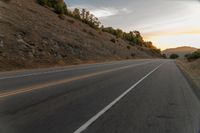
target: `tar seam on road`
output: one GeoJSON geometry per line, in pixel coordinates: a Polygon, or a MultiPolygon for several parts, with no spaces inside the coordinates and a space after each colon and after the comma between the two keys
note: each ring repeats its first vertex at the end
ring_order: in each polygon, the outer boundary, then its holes
{"type": "Polygon", "coordinates": [[[71,78],[62,80],[49,83],[46,83],[37,85],[30,87],[28,87],[20,89],[14,91],[4,92],[0,93],[0,98],[2,98],[15,95],[23,93],[30,92],[36,90],[43,89],[41,88],[46,88],[51,86],[55,86],[61,84],[68,83],[73,81],[80,80],[82,79],[91,77],[107,73],[116,71],[125,69],[133,67],[142,65],[151,63],[153,62],[147,62],[143,63],[137,64],[125,66],[113,69],[109,69],[107,70],[94,73],[92,73],[71,78]]]}
{"type": "Polygon", "coordinates": [[[127,90],[118,97],[108,105],[100,111],[86,122],[76,130],[75,129],[74,133],[81,133],[85,130],[100,117],[106,112],[114,105],[118,102],[124,97],[131,91],[140,83],[154,72],[159,69],[162,65],[166,63],[167,62],[165,62],[161,64],[151,71],[146,75],[138,81],[127,90]]]}

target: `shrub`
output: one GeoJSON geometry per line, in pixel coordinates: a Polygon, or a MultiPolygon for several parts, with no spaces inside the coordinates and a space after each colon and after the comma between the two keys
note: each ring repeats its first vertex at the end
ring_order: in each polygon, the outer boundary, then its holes
{"type": "Polygon", "coordinates": [[[62,14],[59,14],[58,17],[62,20],[66,19],[64,18],[66,17],[62,14]]]}
{"type": "Polygon", "coordinates": [[[88,34],[94,37],[96,35],[91,31],[89,31],[88,34]]]}
{"type": "Polygon", "coordinates": [[[66,4],[62,3],[58,3],[54,5],[55,12],[58,14],[66,14],[67,13],[67,9],[66,4]]]}
{"type": "Polygon", "coordinates": [[[175,59],[179,58],[179,55],[175,54],[171,54],[170,57],[170,59],[175,59]]]}
{"type": "Polygon", "coordinates": [[[65,3],[59,2],[56,0],[37,0],[37,1],[40,5],[45,6],[45,5],[50,7],[54,8],[55,12],[58,14],[67,14],[67,5],[65,3]]]}
{"type": "Polygon", "coordinates": [[[152,51],[161,55],[161,50],[156,48],[150,48],[152,51]]]}
{"type": "Polygon", "coordinates": [[[131,56],[134,57],[136,56],[135,53],[131,53],[131,56]]]}
{"type": "Polygon", "coordinates": [[[200,58],[200,50],[198,50],[196,51],[191,54],[186,54],[185,57],[189,60],[195,60],[200,58]]]}
{"type": "Polygon", "coordinates": [[[110,41],[114,43],[116,43],[116,41],[113,37],[110,41]]]}
{"type": "Polygon", "coordinates": [[[120,38],[124,40],[129,42],[129,44],[133,46],[137,45],[142,47],[146,47],[150,49],[153,49],[156,53],[161,54],[161,53],[160,49],[158,49],[154,46],[152,42],[148,41],[144,41],[144,40],[140,32],[139,31],[135,31],[125,32],[123,30],[119,29],[115,29],[112,27],[106,27],[106,28],[102,26],[101,29],[103,32],[107,32],[113,35],[117,38],[120,38]]]}
{"type": "Polygon", "coordinates": [[[46,5],[47,5],[48,1],[49,0],[37,0],[39,4],[43,6],[46,5]]]}
{"type": "Polygon", "coordinates": [[[75,21],[71,19],[68,19],[68,22],[72,24],[76,22],[75,21]]]}
{"type": "Polygon", "coordinates": [[[167,55],[166,54],[162,54],[162,57],[165,59],[167,59],[167,55]]]}
{"type": "Polygon", "coordinates": [[[131,48],[128,44],[127,49],[129,49],[130,51],[131,48]]]}

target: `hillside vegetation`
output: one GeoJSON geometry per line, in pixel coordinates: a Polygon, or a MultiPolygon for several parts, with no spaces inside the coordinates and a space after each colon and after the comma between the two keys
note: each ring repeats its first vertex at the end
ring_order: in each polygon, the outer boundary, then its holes
{"type": "Polygon", "coordinates": [[[172,48],[167,49],[161,52],[164,54],[168,57],[169,57],[173,54],[177,54],[179,57],[180,58],[185,58],[183,57],[187,54],[190,54],[196,51],[197,49],[197,48],[185,46],[182,47],[172,48]]]}
{"type": "Polygon", "coordinates": [[[32,68],[52,66],[57,66],[82,63],[93,62],[139,58],[161,58],[160,50],[153,46],[151,42],[144,41],[140,33],[137,31],[126,33],[118,29],[107,30],[110,28],[104,28],[96,17],[84,9],[80,10],[76,8],[72,11],[68,10],[67,5],[61,0],[46,0],[42,1],[36,0],[5,0],[0,2],[0,70],[9,70],[27,68],[32,68]]]}
{"type": "MultiPolygon", "coordinates": [[[[128,33],[127,33],[120,29],[115,29],[111,27],[108,27],[104,28],[103,24],[100,28],[101,23],[98,18],[85,9],[82,9],[80,12],[80,9],[76,8],[72,11],[67,9],[67,6],[63,0],[37,0],[40,5],[44,6],[48,6],[54,8],[54,11],[63,17],[60,18],[64,20],[64,16],[62,15],[67,15],[79,20],[87,24],[93,28],[101,30],[101,31],[109,33],[113,35],[117,38],[119,38],[125,40],[129,42],[129,44],[134,46],[136,45],[149,48],[153,50],[158,53],[161,53],[160,49],[158,49],[154,46],[152,42],[148,41],[144,41],[142,36],[139,31],[131,31],[128,33]]],[[[116,41],[115,39],[111,40],[111,41],[115,42],[116,41]]]]}
{"type": "Polygon", "coordinates": [[[190,76],[191,80],[195,81],[194,82],[199,88],[200,90],[200,75],[199,77],[200,73],[200,58],[192,61],[183,60],[182,58],[182,60],[178,60],[177,62],[180,67],[190,76]]]}
{"type": "Polygon", "coordinates": [[[180,59],[177,61],[179,66],[187,73],[196,84],[199,88],[200,90],[200,49],[198,50],[195,51],[195,52],[188,54],[185,55],[185,59],[180,59]]]}
{"type": "Polygon", "coordinates": [[[188,61],[192,61],[196,60],[200,58],[200,49],[190,54],[186,54],[185,57],[186,57],[188,61]]]}

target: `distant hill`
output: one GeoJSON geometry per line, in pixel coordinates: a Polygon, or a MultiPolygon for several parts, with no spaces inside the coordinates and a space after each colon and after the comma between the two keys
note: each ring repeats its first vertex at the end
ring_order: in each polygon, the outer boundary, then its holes
{"type": "Polygon", "coordinates": [[[171,54],[177,54],[181,57],[179,58],[183,58],[185,54],[188,54],[193,52],[197,50],[197,48],[186,46],[182,46],[184,47],[170,48],[163,51],[162,52],[162,53],[167,55],[168,58],[171,54]]]}

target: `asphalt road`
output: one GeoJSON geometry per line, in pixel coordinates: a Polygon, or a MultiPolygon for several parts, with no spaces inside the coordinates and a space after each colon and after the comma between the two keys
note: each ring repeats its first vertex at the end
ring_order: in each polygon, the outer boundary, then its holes
{"type": "Polygon", "coordinates": [[[94,64],[57,68],[0,73],[0,133],[82,133],[170,133],[200,133],[200,104],[190,85],[176,65],[174,61],[170,60],[158,60],[133,60],[94,64]]]}

